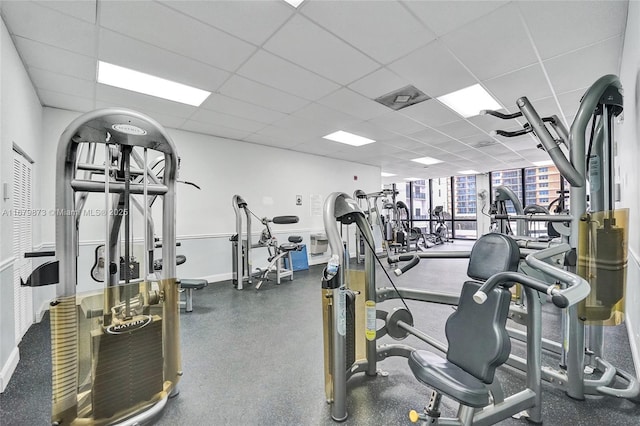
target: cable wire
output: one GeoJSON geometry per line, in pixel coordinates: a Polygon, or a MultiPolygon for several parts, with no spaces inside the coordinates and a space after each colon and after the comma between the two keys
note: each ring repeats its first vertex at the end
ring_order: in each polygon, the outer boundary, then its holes
{"type": "MultiPolygon", "coordinates": [[[[373,256],[377,261],[381,268],[384,272],[395,291],[398,296],[402,302],[405,308],[412,314],[411,310],[409,308],[404,299],[398,290],[395,284],[382,263],[378,256],[375,255],[375,251],[371,243],[368,239],[363,236],[363,240],[365,240],[369,248],[373,254],[373,256]]],[[[362,234],[362,229],[357,221],[356,224],[362,234]]]]}

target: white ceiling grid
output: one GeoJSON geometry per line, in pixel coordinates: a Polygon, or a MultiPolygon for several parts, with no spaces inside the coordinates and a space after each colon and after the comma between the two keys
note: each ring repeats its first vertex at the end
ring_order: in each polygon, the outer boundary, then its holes
{"type": "Polygon", "coordinates": [[[83,112],[105,106],[126,106],[147,113],[168,127],[380,166],[385,171],[399,175],[384,182],[404,177],[442,177],[467,169],[485,171],[525,166],[546,158],[530,137],[511,139],[491,136],[491,129],[518,129],[518,121],[504,122],[489,116],[463,118],[434,98],[395,112],[372,100],[410,83],[433,98],[480,82],[507,110],[514,111],[516,98],[527,95],[541,114],[572,118],[584,90],[601,75],[618,72],[628,1],[373,1],[337,1],[305,0],[297,10],[281,0],[243,1],[5,1],[0,2],[2,15],[43,105],[83,112]],[[212,95],[198,108],[98,84],[95,80],[98,59],[211,91],[212,95]],[[362,147],[351,147],[322,139],[323,135],[343,129],[378,141],[362,147]],[[423,156],[436,157],[445,163],[425,167],[409,160],[423,156]]]}

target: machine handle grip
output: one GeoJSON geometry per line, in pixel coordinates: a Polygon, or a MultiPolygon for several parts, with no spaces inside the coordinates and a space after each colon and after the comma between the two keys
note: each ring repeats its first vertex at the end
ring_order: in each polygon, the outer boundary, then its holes
{"type": "Polygon", "coordinates": [[[419,263],[420,259],[417,255],[402,255],[397,257],[399,261],[408,261],[408,263],[394,270],[395,276],[399,276],[416,266],[419,263]]]}
{"type": "Polygon", "coordinates": [[[493,135],[497,135],[510,138],[513,137],[521,136],[529,133],[533,131],[531,127],[527,127],[520,130],[515,131],[495,130],[490,133],[493,135]]]}
{"type": "Polygon", "coordinates": [[[35,252],[28,252],[24,253],[24,257],[26,258],[45,257],[50,257],[55,256],[55,251],[37,251],[35,252]]]}
{"type": "Polygon", "coordinates": [[[491,115],[501,119],[506,119],[504,120],[517,118],[522,116],[522,112],[518,112],[511,114],[505,114],[497,111],[491,110],[482,110],[479,114],[486,115],[491,115]]]}

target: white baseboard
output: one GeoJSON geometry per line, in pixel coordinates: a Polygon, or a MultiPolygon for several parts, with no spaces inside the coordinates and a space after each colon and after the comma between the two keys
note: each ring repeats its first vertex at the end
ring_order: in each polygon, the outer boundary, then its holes
{"type": "Polygon", "coordinates": [[[13,349],[6,362],[2,367],[0,371],[0,393],[3,393],[20,360],[18,347],[16,345],[13,349]]]}
{"type": "Polygon", "coordinates": [[[35,323],[40,323],[42,320],[44,315],[49,309],[50,305],[50,301],[43,301],[41,305],[35,313],[35,323]]]}
{"type": "Polygon", "coordinates": [[[637,379],[640,381],[640,343],[636,337],[634,327],[627,314],[626,317],[626,324],[632,356],[633,361],[637,379]]]}
{"type": "Polygon", "coordinates": [[[231,280],[232,278],[232,273],[223,273],[221,274],[217,274],[200,277],[199,278],[199,279],[203,279],[210,283],[214,283],[231,280]]]}

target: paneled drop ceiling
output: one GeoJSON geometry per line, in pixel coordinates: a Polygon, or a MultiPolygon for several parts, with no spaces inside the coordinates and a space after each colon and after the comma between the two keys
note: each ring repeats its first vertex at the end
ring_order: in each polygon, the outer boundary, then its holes
{"type": "Polygon", "coordinates": [[[306,0],[296,9],[281,0],[240,1],[1,1],[1,14],[43,105],[82,112],[106,106],[122,106],[143,111],[168,127],[373,165],[398,176],[383,179],[388,182],[408,177],[443,177],[471,168],[481,172],[528,166],[547,157],[529,136],[512,139],[491,136],[491,129],[517,129],[520,124],[486,116],[462,117],[439,102],[435,97],[478,83],[494,95],[505,111],[514,112],[516,98],[527,95],[542,115],[555,114],[570,124],[584,90],[602,74],[618,73],[627,13],[627,1],[330,1],[306,0]],[[97,59],[211,91],[212,95],[197,108],[96,83],[97,59]],[[433,99],[393,112],[372,99],[408,85],[415,86],[433,99]],[[321,138],[340,129],[378,141],[361,147],[351,147],[321,138]],[[427,167],[409,160],[427,155],[445,162],[427,167]]]}

